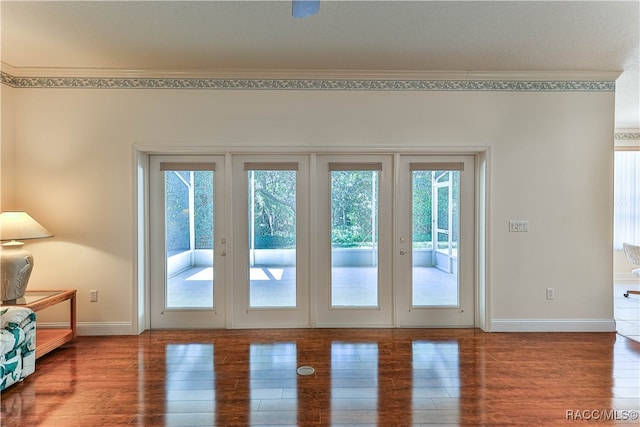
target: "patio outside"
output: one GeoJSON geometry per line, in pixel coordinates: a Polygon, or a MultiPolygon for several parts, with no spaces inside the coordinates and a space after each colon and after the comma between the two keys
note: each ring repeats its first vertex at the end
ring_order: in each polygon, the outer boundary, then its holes
{"type": "MultiPolygon", "coordinates": [[[[284,301],[295,307],[295,267],[255,266],[250,269],[250,294],[254,305],[264,307],[281,306],[284,301]]],[[[214,299],[213,290],[213,267],[192,267],[168,279],[167,290],[167,307],[193,308],[212,307],[214,299]]],[[[335,306],[350,306],[349,302],[357,301],[357,306],[370,306],[375,305],[377,267],[338,267],[332,269],[333,282],[337,285],[333,288],[333,301],[335,306]]],[[[433,267],[415,267],[414,272],[414,305],[433,306],[448,306],[457,304],[457,279],[455,275],[447,273],[433,267]]]]}
{"type": "MultiPolygon", "coordinates": [[[[312,286],[329,286],[332,307],[378,307],[378,189],[380,177],[379,164],[348,165],[331,165],[331,283],[312,286]]],[[[272,170],[250,169],[247,173],[248,227],[250,307],[296,307],[296,229],[297,170],[272,170]]],[[[213,193],[215,172],[210,170],[183,171],[165,171],[167,275],[166,292],[167,308],[213,308],[213,244],[214,240],[213,193]]],[[[412,170],[412,257],[413,261],[412,288],[413,306],[454,306],[458,304],[457,264],[459,175],[457,171],[432,171],[419,169],[412,170]]]]}

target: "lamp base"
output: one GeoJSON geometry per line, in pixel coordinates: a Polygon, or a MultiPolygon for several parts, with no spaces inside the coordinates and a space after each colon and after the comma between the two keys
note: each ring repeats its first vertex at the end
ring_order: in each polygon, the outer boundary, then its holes
{"type": "Polygon", "coordinates": [[[23,244],[19,242],[4,243],[0,248],[0,297],[3,302],[15,300],[24,296],[26,289],[33,267],[33,258],[30,252],[23,248],[23,244]]]}

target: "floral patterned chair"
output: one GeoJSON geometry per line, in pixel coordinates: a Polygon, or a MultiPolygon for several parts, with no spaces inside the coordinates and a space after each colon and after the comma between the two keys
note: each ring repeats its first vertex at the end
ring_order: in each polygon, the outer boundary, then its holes
{"type": "Polygon", "coordinates": [[[0,307],[0,391],[22,380],[35,371],[36,325],[36,314],[30,308],[12,306],[8,307],[0,307]]]}

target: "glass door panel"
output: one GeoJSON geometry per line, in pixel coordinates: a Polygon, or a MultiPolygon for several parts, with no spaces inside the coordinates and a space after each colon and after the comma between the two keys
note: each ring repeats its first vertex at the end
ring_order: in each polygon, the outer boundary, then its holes
{"type": "Polygon", "coordinates": [[[459,193],[451,190],[459,186],[459,171],[411,170],[412,189],[411,187],[412,238],[412,305],[417,306],[458,306],[459,289],[457,277],[453,268],[456,256],[453,250],[455,245],[453,237],[454,222],[458,221],[458,215],[453,213],[459,203],[459,193]]]}
{"type": "Polygon", "coordinates": [[[296,170],[248,170],[248,194],[249,250],[250,280],[249,305],[251,308],[264,307],[296,307],[296,170]]]}
{"type": "Polygon", "coordinates": [[[166,308],[213,308],[213,261],[213,229],[214,171],[172,170],[164,170],[165,198],[165,231],[166,253],[165,261],[167,282],[166,291],[166,308]]]}
{"type": "Polygon", "coordinates": [[[378,202],[379,170],[331,170],[331,307],[378,307],[378,202]]]}

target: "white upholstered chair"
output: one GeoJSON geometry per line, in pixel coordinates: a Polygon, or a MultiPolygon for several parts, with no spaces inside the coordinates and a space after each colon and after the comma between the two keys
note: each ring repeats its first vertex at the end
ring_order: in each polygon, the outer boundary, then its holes
{"type": "MultiPolygon", "coordinates": [[[[640,246],[633,245],[628,243],[623,243],[623,248],[629,262],[637,266],[640,266],[640,246]]],[[[632,294],[640,295],[640,291],[630,290],[626,290],[628,291],[623,295],[627,297],[632,294]]],[[[640,277],[640,267],[632,270],[631,273],[636,276],[640,277]]]]}

